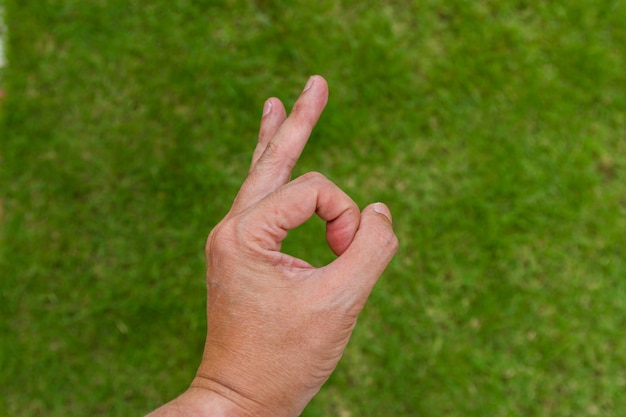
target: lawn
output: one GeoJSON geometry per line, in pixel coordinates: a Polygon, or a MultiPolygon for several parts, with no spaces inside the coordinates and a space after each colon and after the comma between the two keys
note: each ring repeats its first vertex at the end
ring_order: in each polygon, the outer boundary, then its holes
{"type": "MultiPolygon", "coordinates": [[[[0,416],[123,416],[143,414],[185,389],[195,371],[202,350],[205,325],[204,240],[225,213],[247,171],[264,100],[274,94],[291,106],[310,73],[324,74],[330,84],[330,101],[296,171],[320,170],[363,206],[378,199],[390,205],[402,247],[371,296],[338,369],[303,414],[307,416],[624,416],[626,405],[626,3],[615,0],[573,0],[566,2],[431,0],[418,1],[148,0],[4,0],[8,30],[7,64],[0,76],[6,95],[0,104],[0,416]]],[[[317,220],[291,233],[284,249],[319,265],[333,260],[317,220]]]]}

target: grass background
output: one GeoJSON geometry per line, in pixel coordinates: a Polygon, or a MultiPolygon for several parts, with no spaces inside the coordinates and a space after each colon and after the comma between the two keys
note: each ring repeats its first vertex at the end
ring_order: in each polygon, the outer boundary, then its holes
{"type": "MultiPolygon", "coordinates": [[[[331,100],[298,166],[298,172],[321,170],[363,205],[380,199],[391,206],[402,248],[370,298],[338,370],[305,411],[304,416],[596,416],[622,416],[626,411],[626,75],[626,3],[614,0],[556,2],[435,0],[413,1],[137,0],[5,0],[9,65],[3,72],[0,188],[2,207],[0,229],[0,414],[10,416],[141,415],[185,389],[200,358],[204,335],[204,238],[226,212],[247,170],[264,98],[276,94],[290,106],[310,73],[320,73],[329,80],[331,100]]],[[[290,235],[286,249],[321,265],[332,258],[320,235],[319,222],[312,222],[290,235]]]]}

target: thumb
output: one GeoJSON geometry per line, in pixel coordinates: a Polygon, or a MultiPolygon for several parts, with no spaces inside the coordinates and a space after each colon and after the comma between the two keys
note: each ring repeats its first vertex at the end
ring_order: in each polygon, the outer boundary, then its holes
{"type": "Polygon", "coordinates": [[[378,279],[389,263],[398,249],[399,243],[392,227],[391,214],[387,206],[382,203],[376,203],[368,206],[361,212],[361,222],[352,242],[343,254],[330,264],[323,268],[326,278],[335,281],[327,285],[335,288],[350,299],[346,300],[348,308],[355,308],[357,314],[361,310],[378,279]]]}

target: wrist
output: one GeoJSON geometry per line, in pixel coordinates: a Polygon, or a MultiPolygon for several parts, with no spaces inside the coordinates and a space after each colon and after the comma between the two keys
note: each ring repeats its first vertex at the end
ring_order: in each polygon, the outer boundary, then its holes
{"type": "MultiPolygon", "coordinates": [[[[249,407],[245,398],[235,391],[227,386],[209,378],[200,376],[196,376],[192,382],[190,387],[187,392],[192,392],[196,398],[203,397],[210,400],[212,406],[219,406],[219,410],[224,412],[217,416],[240,417],[251,417],[256,415],[249,407]]],[[[209,415],[213,416],[213,414],[205,414],[200,415],[209,415]]]]}
{"type": "Polygon", "coordinates": [[[237,362],[233,360],[220,365],[220,361],[203,361],[191,385],[192,388],[209,391],[217,395],[235,407],[238,414],[232,414],[233,416],[258,417],[286,417],[299,416],[308,402],[319,389],[309,390],[311,395],[303,395],[303,389],[295,382],[288,386],[284,384],[277,384],[274,379],[260,376],[277,373],[270,371],[256,371],[249,367],[242,370],[235,366],[237,362]]]}
{"type": "Polygon", "coordinates": [[[193,382],[191,387],[177,398],[159,408],[146,417],[249,417],[252,415],[235,403],[217,392],[199,386],[195,386],[193,382]]]}

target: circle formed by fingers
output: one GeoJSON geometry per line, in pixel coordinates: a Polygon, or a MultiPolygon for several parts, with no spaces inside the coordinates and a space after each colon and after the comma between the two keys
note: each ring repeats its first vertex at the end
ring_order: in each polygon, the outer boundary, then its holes
{"type": "Polygon", "coordinates": [[[276,190],[246,212],[246,223],[267,225],[262,228],[248,228],[256,236],[251,236],[251,241],[259,242],[265,250],[279,251],[282,241],[286,238],[288,231],[292,230],[303,224],[315,214],[327,222],[326,233],[326,239],[331,249],[335,254],[340,255],[349,247],[358,229],[360,221],[360,210],[354,201],[336,185],[321,174],[315,172],[311,172],[300,177],[276,190]]]}

